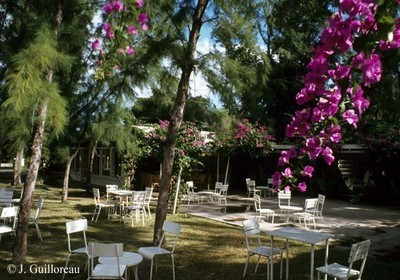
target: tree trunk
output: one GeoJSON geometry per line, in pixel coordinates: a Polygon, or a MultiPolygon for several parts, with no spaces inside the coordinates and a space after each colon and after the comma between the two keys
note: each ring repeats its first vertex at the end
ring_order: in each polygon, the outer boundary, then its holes
{"type": "MultiPolygon", "coordinates": [[[[30,212],[32,205],[32,200],[36,183],[41,160],[47,112],[49,100],[46,98],[38,105],[38,123],[35,131],[31,148],[31,157],[23,194],[20,202],[17,227],[16,232],[16,239],[13,248],[12,262],[15,264],[20,264],[26,262],[27,248],[27,240],[30,218],[30,212]]],[[[55,16],[56,25],[55,30],[55,37],[57,38],[61,25],[62,17],[62,4],[63,0],[59,0],[55,16]]],[[[54,71],[50,70],[45,73],[47,82],[52,84],[54,71]]]]}
{"type": "Polygon", "coordinates": [[[184,168],[180,167],[178,174],[177,180],[175,188],[176,189],[175,194],[173,207],[173,211],[172,214],[175,215],[177,210],[177,206],[179,198],[180,185],[181,177],[183,169],[184,168]]]}
{"type": "Polygon", "coordinates": [[[68,200],[68,196],[69,180],[70,170],[72,162],[79,152],[79,146],[74,153],[67,158],[65,169],[62,192],[61,197],[61,202],[63,203],[67,201],[68,200]]]}
{"type": "Polygon", "coordinates": [[[27,251],[27,238],[29,226],[30,212],[32,205],[32,201],[34,190],[36,184],[38,172],[40,166],[42,150],[46,116],[47,114],[48,101],[45,101],[39,108],[39,122],[36,129],[31,149],[31,158],[27,176],[22,198],[21,199],[19,209],[18,220],[16,232],[16,238],[13,250],[12,262],[16,264],[20,264],[25,262],[27,251]]]}
{"type": "Polygon", "coordinates": [[[91,191],[91,176],[93,172],[93,165],[96,149],[98,141],[96,139],[93,144],[92,144],[90,148],[90,152],[89,156],[87,172],[86,183],[87,183],[86,187],[86,191],[89,192],[91,191]]]}
{"type": "Polygon", "coordinates": [[[17,152],[16,155],[14,164],[13,177],[13,185],[18,187],[22,186],[22,177],[21,179],[22,173],[22,163],[24,152],[24,151],[23,147],[20,147],[17,152]]]}
{"type": "Polygon", "coordinates": [[[207,0],[199,0],[193,14],[193,21],[185,56],[185,62],[182,66],[182,71],[180,80],[178,85],[177,94],[173,109],[172,111],[164,148],[164,154],[159,194],[154,227],[153,243],[158,244],[162,235],[162,227],[167,215],[168,207],[168,202],[171,180],[174,157],[175,156],[174,152],[176,144],[176,139],[183,120],[183,114],[188,94],[190,76],[194,68],[196,48],[202,25],[202,18],[209,1],[207,0]]]}

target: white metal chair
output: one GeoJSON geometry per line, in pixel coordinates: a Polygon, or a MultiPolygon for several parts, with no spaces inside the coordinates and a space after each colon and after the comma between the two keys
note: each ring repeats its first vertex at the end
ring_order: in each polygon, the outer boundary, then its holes
{"type": "Polygon", "coordinates": [[[304,212],[297,212],[293,214],[298,220],[300,224],[304,221],[304,225],[307,230],[307,221],[312,221],[314,225],[314,229],[316,229],[316,225],[315,220],[316,216],[315,215],[318,204],[318,199],[316,198],[305,199],[304,212]]]}
{"type": "Polygon", "coordinates": [[[261,206],[261,198],[259,195],[255,194],[254,195],[254,202],[256,214],[258,214],[257,220],[259,224],[260,223],[262,216],[265,215],[268,221],[269,216],[270,218],[271,216],[271,223],[275,223],[274,222],[275,211],[271,209],[263,208],[261,206]]]}
{"type": "Polygon", "coordinates": [[[34,223],[35,225],[37,234],[40,240],[42,241],[42,237],[41,232],[39,226],[39,222],[40,214],[41,214],[44,202],[44,198],[43,197],[39,197],[38,202],[38,206],[35,215],[30,217],[30,222],[34,223]]]}
{"type": "Polygon", "coordinates": [[[268,262],[267,271],[267,279],[271,278],[269,270],[273,264],[273,260],[274,256],[280,255],[280,279],[282,279],[282,259],[283,251],[277,248],[272,248],[269,246],[263,246],[261,241],[259,224],[255,219],[243,220],[243,227],[247,252],[247,258],[245,268],[243,273],[243,277],[245,277],[247,271],[249,260],[251,256],[258,256],[257,263],[255,269],[256,274],[261,257],[266,257],[268,262]]]}
{"type": "MultiPolygon", "coordinates": [[[[68,267],[69,260],[71,256],[76,254],[85,255],[86,259],[86,264],[85,269],[89,261],[89,256],[86,232],[88,229],[88,223],[86,218],[77,220],[66,222],[66,230],[68,242],[68,251],[69,251],[66,262],[65,267],[68,267]],[[82,239],[79,239],[79,243],[78,241],[72,242],[72,235],[77,236],[80,232],[82,235],[82,239]]],[[[65,269],[64,272],[62,279],[64,279],[65,275],[65,269]]]]}
{"type": "Polygon", "coordinates": [[[145,210],[146,212],[145,205],[145,198],[146,192],[144,191],[134,191],[131,199],[128,205],[124,206],[123,212],[127,212],[129,217],[131,217],[131,223],[133,228],[134,224],[134,215],[135,217],[136,222],[138,222],[140,216],[142,216],[142,221],[143,227],[145,224],[145,210]]]}
{"type": "Polygon", "coordinates": [[[200,197],[199,196],[195,191],[195,189],[193,181],[188,181],[185,183],[187,187],[187,191],[186,198],[188,202],[189,205],[191,201],[193,201],[197,200],[199,202],[200,197]]]}
{"type": "Polygon", "coordinates": [[[246,180],[247,194],[248,197],[254,196],[256,194],[260,195],[261,193],[262,192],[258,189],[256,189],[256,184],[255,180],[246,180]]]}
{"type": "Polygon", "coordinates": [[[318,198],[318,201],[317,206],[314,213],[315,219],[318,219],[322,221],[323,223],[323,216],[322,214],[324,206],[325,199],[325,195],[319,194],[317,200],[318,198]]]}
{"type": "MultiPolygon", "coordinates": [[[[172,264],[173,280],[175,280],[175,272],[174,259],[174,255],[176,244],[178,240],[181,228],[179,224],[172,222],[168,221],[164,221],[162,231],[163,229],[163,234],[161,238],[160,242],[158,246],[148,247],[143,247],[139,248],[138,253],[142,255],[145,258],[151,260],[150,280],[152,279],[153,269],[153,264],[157,255],[171,255],[172,264]],[[167,239],[167,237],[172,237],[172,241],[167,248],[167,244],[163,244],[167,239]]],[[[156,268],[157,270],[157,265],[156,268]]]]}
{"type": "Polygon", "coordinates": [[[100,192],[98,188],[93,188],[93,192],[95,204],[95,209],[92,218],[92,222],[94,219],[96,215],[95,223],[96,221],[96,224],[100,214],[102,208],[106,209],[107,215],[108,219],[109,218],[112,210],[115,209],[115,204],[113,204],[103,203],[101,200],[100,192]]]}
{"type": "Polygon", "coordinates": [[[15,234],[16,222],[17,218],[18,208],[14,206],[10,206],[12,207],[6,207],[2,208],[1,214],[0,218],[4,221],[4,223],[0,225],[0,242],[1,240],[1,236],[4,234],[10,233],[15,234]],[[11,226],[10,226],[5,223],[9,220],[11,220],[12,224],[11,226]]]}
{"type": "Polygon", "coordinates": [[[20,196],[17,198],[13,198],[11,202],[12,202],[12,206],[16,205],[20,205],[19,204],[23,196],[24,191],[24,187],[23,185],[21,189],[20,196]]]}
{"type": "Polygon", "coordinates": [[[4,187],[0,188],[0,207],[11,207],[12,205],[12,200],[14,192],[14,187],[12,186],[6,186],[8,187],[4,187]]]}
{"type": "Polygon", "coordinates": [[[348,266],[346,266],[336,263],[329,264],[326,266],[316,268],[318,275],[318,279],[320,279],[320,274],[327,275],[341,280],[354,279],[361,280],[362,275],[365,265],[370,245],[370,240],[363,241],[352,245],[348,261],[348,266]],[[361,262],[359,270],[353,269],[353,264],[359,261],[361,262]],[[351,278],[356,277],[358,278],[351,278]]]}
{"type": "Polygon", "coordinates": [[[213,202],[215,198],[216,201],[217,199],[218,204],[222,204],[223,201],[225,206],[226,204],[227,206],[227,195],[229,187],[229,185],[228,184],[224,184],[219,187],[219,192],[213,193],[212,198],[213,202]]]}
{"type": "Polygon", "coordinates": [[[149,214],[149,219],[152,219],[151,215],[150,206],[151,201],[153,192],[153,186],[149,187],[146,187],[145,192],[145,206],[144,204],[145,215],[149,214]]]}
{"type": "Polygon", "coordinates": [[[127,279],[127,274],[126,265],[120,264],[120,259],[123,254],[123,244],[121,243],[110,244],[98,243],[89,243],[90,265],[90,270],[88,279],[127,279]],[[115,258],[116,260],[115,262],[111,262],[99,263],[95,264],[95,260],[102,257],[115,258]]]}
{"type": "Polygon", "coordinates": [[[286,216],[286,223],[290,222],[289,221],[290,216],[295,212],[299,212],[303,210],[303,208],[298,206],[292,206],[291,203],[291,192],[286,192],[280,191],[282,192],[278,192],[278,206],[280,210],[281,214],[284,214],[282,215],[286,216]]]}

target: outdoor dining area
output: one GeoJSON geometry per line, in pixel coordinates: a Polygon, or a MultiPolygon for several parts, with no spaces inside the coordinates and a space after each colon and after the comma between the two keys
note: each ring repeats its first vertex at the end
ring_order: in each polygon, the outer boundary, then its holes
{"type": "MultiPolygon", "coordinates": [[[[326,225],[330,218],[325,216],[326,198],[322,193],[313,197],[303,196],[287,191],[274,192],[271,197],[262,195],[251,181],[247,180],[250,187],[246,193],[238,194],[229,194],[229,185],[218,181],[213,190],[197,190],[193,181],[185,181],[187,193],[183,198],[180,212],[192,216],[177,220],[172,216],[164,222],[162,240],[155,246],[150,243],[151,235],[147,236],[148,241],[144,242],[139,238],[132,247],[129,235],[143,229],[150,227],[150,233],[154,220],[154,210],[157,200],[157,194],[152,186],[140,191],[123,189],[115,185],[108,185],[104,188],[92,188],[92,198],[87,198],[87,218],[68,218],[63,227],[64,233],[53,237],[59,239],[64,235],[68,245],[58,250],[65,252],[66,257],[62,261],[62,267],[70,268],[76,265],[76,260],[85,259],[85,267],[79,273],[82,279],[153,279],[188,279],[181,275],[184,268],[182,264],[184,255],[190,254],[191,250],[197,251],[202,249],[194,247],[187,248],[187,243],[200,238],[195,236],[195,225],[188,222],[199,217],[217,221],[212,227],[224,229],[228,226],[232,230],[241,232],[238,241],[232,242],[226,252],[220,251],[219,255],[230,254],[228,250],[240,250],[245,253],[237,257],[242,264],[237,264],[237,269],[241,270],[236,279],[251,279],[261,276],[265,279],[292,279],[299,267],[296,254],[299,244],[304,247],[302,269],[307,271],[302,279],[354,279],[360,279],[368,265],[367,259],[371,243],[370,239],[360,240],[348,244],[344,250],[347,254],[346,263],[341,256],[339,263],[334,261],[338,258],[331,248],[341,237],[326,225]],[[106,227],[121,231],[121,225],[125,232],[120,238],[112,238],[120,233],[114,232],[92,234],[94,230],[106,227]],[[157,260],[159,261],[163,274],[157,273],[157,260]]],[[[5,199],[11,188],[0,188],[1,199],[3,203],[1,235],[7,235],[6,242],[13,238],[18,212],[18,204],[5,199]],[[11,230],[8,235],[3,229],[7,228],[11,230]],[[11,208],[16,210],[9,214],[11,208]]],[[[45,233],[39,231],[39,219],[37,218],[37,235],[41,243],[45,244],[52,239],[45,222],[45,233]]],[[[43,196],[38,196],[37,216],[41,215],[44,201],[43,196]]],[[[61,279],[71,279],[71,275],[65,270],[61,279]]],[[[31,235],[30,240],[37,240],[31,235]]]]}

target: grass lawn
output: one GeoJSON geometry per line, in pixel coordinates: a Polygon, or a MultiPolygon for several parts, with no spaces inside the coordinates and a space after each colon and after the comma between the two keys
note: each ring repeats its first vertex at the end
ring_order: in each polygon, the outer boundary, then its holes
{"type": "MultiPolygon", "coordinates": [[[[60,200],[60,188],[46,185],[38,185],[35,191],[34,202],[34,211],[39,196],[43,196],[45,200],[40,222],[40,226],[43,238],[43,243],[38,239],[33,223],[29,230],[27,263],[23,267],[26,273],[19,273],[19,266],[16,273],[10,274],[7,269],[11,263],[12,248],[15,237],[11,235],[3,235],[0,246],[0,279],[4,280],[13,279],[61,279],[62,275],[53,273],[37,273],[29,272],[30,268],[49,266],[60,267],[64,266],[68,250],[65,228],[65,222],[86,217],[89,221],[88,241],[109,242],[123,242],[125,251],[137,251],[140,246],[150,246],[152,242],[154,215],[151,221],[147,220],[144,228],[140,222],[132,228],[129,220],[122,224],[117,220],[107,220],[104,214],[99,217],[99,221],[95,223],[90,221],[94,207],[92,195],[87,195],[84,190],[77,188],[71,188],[68,203],[62,204],[60,200]]],[[[169,215],[168,219],[182,224],[182,229],[175,256],[176,274],[176,280],[182,280],[241,279],[246,259],[246,253],[242,229],[219,222],[183,214],[179,214],[175,216],[169,215]]],[[[291,242],[290,253],[290,279],[309,279],[309,265],[310,259],[309,246],[291,242]]],[[[384,262],[369,258],[367,262],[363,280],[377,280],[396,279],[400,273],[400,268],[397,263],[384,262]]],[[[153,275],[153,279],[173,279],[169,257],[160,257],[158,261],[158,271],[153,275]]],[[[85,257],[73,255],[69,265],[80,269],[81,274],[67,275],[65,279],[86,279],[87,275],[84,271],[85,257]]],[[[265,260],[262,261],[257,274],[254,274],[256,257],[252,257],[246,279],[267,279],[265,260]]],[[[330,249],[329,260],[345,264],[348,257],[348,251],[339,250],[333,243],[330,249]]],[[[139,266],[139,279],[148,279],[150,269],[148,261],[144,260],[139,266]]],[[[323,264],[324,254],[323,246],[316,246],[315,263],[316,267],[323,264]]],[[[276,264],[274,268],[275,279],[279,279],[279,270],[276,264]]],[[[276,243],[283,247],[283,241],[276,243]]]]}

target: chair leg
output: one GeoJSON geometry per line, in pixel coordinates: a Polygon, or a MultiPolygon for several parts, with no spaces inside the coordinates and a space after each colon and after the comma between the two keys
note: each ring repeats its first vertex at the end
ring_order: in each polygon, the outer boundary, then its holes
{"type": "MultiPolygon", "coordinates": [[[[69,253],[67,257],[67,259],[64,267],[68,267],[68,265],[71,254],[69,253]]],[[[65,276],[65,270],[64,270],[62,278],[62,280],[64,280],[65,276]]]]}
{"type": "Polygon", "coordinates": [[[36,222],[35,221],[35,225],[37,233],[37,234],[40,240],[42,241],[42,237],[41,232],[39,226],[40,225],[36,222]]]}
{"type": "Polygon", "coordinates": [[[154,259],[152,259],[151,262],[150,277],[149,279],[152,280],[153,269],[153,265],[154,259]]]}
{"type": "Polygon", "coordinates": [[[245,265],[244,274],[243,272],[243,276],[244,278],[246,274],[249,261],[250,255],[248,255],[247,260],[245,265]]]}
{"type": "Polygon", "coordinates": [[[175,255],[171,254],[172,266],[173,280],[175,280],[175,273],[174,260],[174,256],[175,255]]]}
{"type": "Polygon", "coordinates": [[[255,274],[257,271],[258,267],[261,256],[262,255],[258,255],[258,258],[255,269],[255,274]]]}

